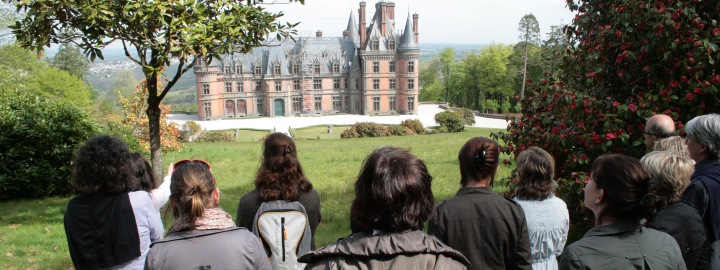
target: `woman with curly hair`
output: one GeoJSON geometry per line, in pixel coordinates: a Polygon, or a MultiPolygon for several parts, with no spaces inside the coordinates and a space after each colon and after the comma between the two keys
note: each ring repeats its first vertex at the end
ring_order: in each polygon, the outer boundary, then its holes
{"type": "Polygon", "coordinates": [[[151,243],[161,238],[164,226],[148,192],[144,191],[133,175],[130,153],[128,147],[122,140],[105,135],[91,138],[77,150],[72,167],[71,185],[79,194],[69,202],[64,220],[64,224],[71,258],[76,269],[142,269],[151,243]]]}
{"type": "Polygon", "coordinates": [[[312,235],[311,247],[315,248],[314,236],[318,225],[321,220],[320,202],[318,194],[312,187],[312,185],[306,177],[298,158],[296,145],[290,136],[280,133],[273,133],[265,139],[262,159],[255,181],[255,189],[241,197],[237,210],[236,226],[251,228],[257,211],[262,203],[276,200],[297,201],[305,208],[307,214],[312,235]]]}

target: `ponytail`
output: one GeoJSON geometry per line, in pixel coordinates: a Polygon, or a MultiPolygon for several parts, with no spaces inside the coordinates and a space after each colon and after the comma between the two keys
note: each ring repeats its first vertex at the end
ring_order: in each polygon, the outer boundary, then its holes
{"type": "Polygon", "coordinates": [[[212,194],[216,187],[212,179],[212,175],[209,169],[206,165],[199,163],[187,162],[177,168],[173,173],[170,187],[171,191],[170,199],[174,201],[175,205],[173,212],[176,218],[181,215],[187,215],[190,224],[194,227],[197,219],[203,217],[205,210],[214,207],[213,196],[212,194]]]}

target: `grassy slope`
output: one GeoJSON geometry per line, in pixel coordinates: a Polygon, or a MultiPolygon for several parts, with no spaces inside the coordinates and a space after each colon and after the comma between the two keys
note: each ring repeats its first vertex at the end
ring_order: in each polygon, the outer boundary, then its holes
{"type": "MultiPolygon", "coordinates": [[[[459,187],[459,172],[457,168],[457,151],[467,139],[477,136],[487,136],[491,130],[470,128],[464,133],[379,138],[304,140],[297,141],[299,157],[306,173],[321,197],[322,220],[315,238],[320,247],[349,234],[349,205],[354,196],[353,184],[364,158],[376,147],[390,145],[406,148],[425,161],[433,178],[433,190],[437,203],[453,195],[459,187]]],[[[63,229],[62,220],[69,197],[0,203],[0,267],[7,269],[67,269],[72,266],[63,229]]],[[[253,189],[253,181],[261,155],[261,143],[257,141],[265,132],[240,132],[240,142],[230,143],[190,143],[178,151],[166,154],[164,158],[165,164],[182,159],[204,159],[211,164],[221,192],[221,207],[234,216],[240,196],[253,189]]],[[[334,127],[334,136],[326,133],[326,126],[297,131],[305,138],[329,138],[339,135],[344,127],[334,127]]],[[[498,177],[506,176],[511,171],[501,166],[498,177]]],[[[166,228],[172,223],[169,212],[165,220],[166,228]]],[[[503,184],[496,184],[496,191],[502,192],[503,184]]]]}

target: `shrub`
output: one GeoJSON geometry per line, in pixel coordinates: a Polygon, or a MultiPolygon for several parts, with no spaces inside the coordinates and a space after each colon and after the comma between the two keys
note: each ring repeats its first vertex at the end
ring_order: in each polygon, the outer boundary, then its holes
{"type": "Polygon", "coordinates": [[[456,111],[445,111],[435,115],[435,120],[445,132],[460,132],[464,131],[464,126],[465,120],[462,114],[456,111]]]}
{"type": "Polygon", "coordinates": [[[493,99],[484,99],[482,102],[482,107],[486,112],[491,113],[497,113],[500,106],[497,100],[493,99]]]}
{"type": "Polygon", "coordinates": [[[471,126],[475,124],[475,114],[472,110],[465,108],[456,108],[452,110],[455,111],[461,114],[463,118],[463,124],[467,126],[471,126]]]}
{"type": "Polygon", "coordinates": [[[411,130],[413,130],[415,134],[424,134],[425,132],[425,128],[422,123],[419,119],[408,119],[401,122],[401,125],[406,127],[411,130]]]}
{"type": "Polygon", "coordinates": [[[509,98],[505,98],[503,102],[501,103],[500,108],[500,112],[504,114],[509,113],[510,113],[511,104],[510,103],[509,98]]]}
{"type": "Polygon", "coordinates": [[[140,153],[145,156],[149,156],[149,152],[140,142],[134,134],[134,130],[132,128],[117,121],[112,121],[101,124],[100,128],[102,133],[118,138],[124,141],[129,147],[132,152],[140,153]]]}
{"type": "Polygon", "coordinates": [[[341,134],[341,138],[359,138],[359,133],[358,135],[356,128],[355,130],[354,126],[344,130],[341,134]]]}
{"type": "Polygon", "coordinates": [[[376,123],[368,122],[360,122],[353,125],[353,126],[357,131],[359,137],[377,137],[388,136],[389,134],[386,127],[382,125],[376,123]]]}
{"type": "Polygon", "coordinates": [[[14,91],[2,90],[0,94],[0,149],[0,200],[43,197],[57,195],[65,195],[71,192],[69,181],[71,161],[76,148],[91,136],[97,133],[98,128],[95,121],[76,107],[68,103],[14,91]]]}
{"type": "Polygon", "coordinates": [[[186,121],[182,126],[180,130],[181,137],[183,142],[189,142],[196,138],[200,136],[202,131],[202,127],[197,123],[193,121],[186,121]]]}
{"type": "Polygon", "coordinates": [[[220,131],[218,132],[204,132],[194,141],[199,142],[235,142],[235,137],[225,132],[220,131]]]}
{"type": "Polygon", "coordinates": [[[391,125],[389,126],[388,127],[388,131],[390,135],[395,136],[402,136],[415,135],[413,131],[409,129],[404,126],[398,125],[391,125]],[[410,132],[413,132],[411,135],[410,132]]]}
{"type": "Polygon", "coordinates": [[[720,106],[719,96],[720,76],[717,66],[720,60],[720,29],[715,22],[718,12],[717,3],[704,1],[661,1],[653,3],[635,2],[629,0],[587,1],[568,0],[569,9],[579,13],[566,30],[570,41],[558,73],[547,75],[545,79],[531,86],[522,103],[522,117],[513,120],[507,132],[494,135],[505,143],[503,149],[506,153],[516,155],[529,146],[540,146],[552,154],[556,161],[556,178],[558,182],[558,195],[566,201],[570,211],[570,219],[576,229],[592,227],[592,213],[583,207],[583,188],[589,177],[590,165],[595,158],[606,153],[622,153],[640,158],[645,152],[642,134],[646,118],[656,113],[669,114],[676,122],[676,127],[683,133],[683,124],[695,116],[717,111],[720,106]]]}

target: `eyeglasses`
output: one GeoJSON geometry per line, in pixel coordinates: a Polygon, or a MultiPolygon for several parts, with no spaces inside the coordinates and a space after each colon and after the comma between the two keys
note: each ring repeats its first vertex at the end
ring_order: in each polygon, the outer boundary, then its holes
{"type": "MultiPolygon", "coordinates": [[[[174,171],[181,165],[186,163],[195,162],[205,165],[208,169],[209,170],[211,171],[211,167],[209,163],[203,160],[193,160],[188,159],[184,160],[180,160],[173,164],[173,171],[174,171]]],[[[212,180],[213,184],[215,184],[215,180],[211,173],[212,180]]]]}

